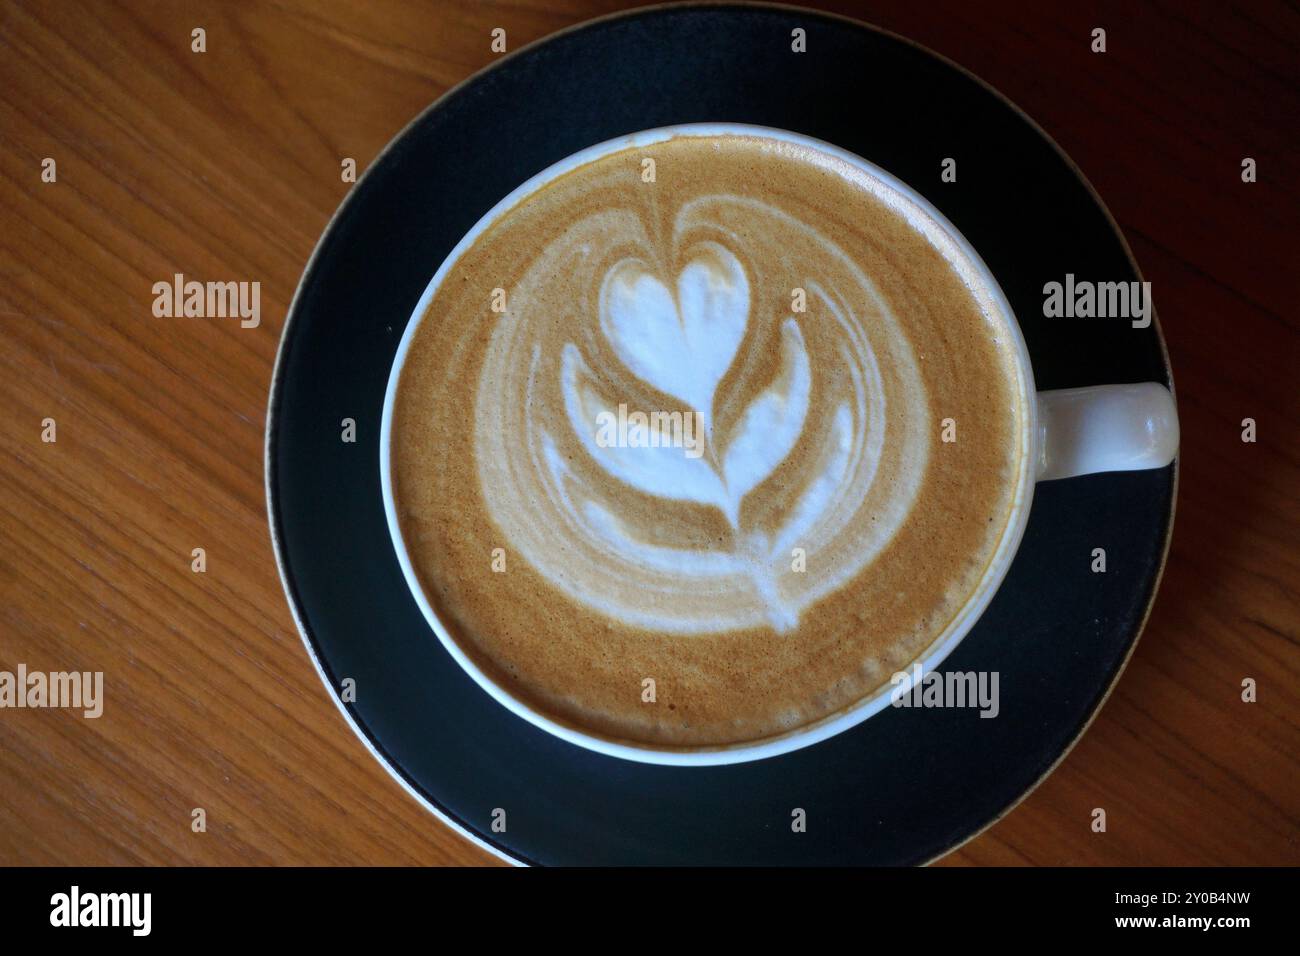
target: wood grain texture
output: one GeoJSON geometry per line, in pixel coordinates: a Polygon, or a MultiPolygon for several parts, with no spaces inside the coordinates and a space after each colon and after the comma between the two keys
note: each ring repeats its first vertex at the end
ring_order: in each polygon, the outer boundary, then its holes
{"type": "MultiPolygon", "coordinates": [[[[407,121],[452,85],[491,61],[489,30],[505,26],[511,48],[622,5],[611,0],[514,0],[510,2],[51,2],[0,6],[0,597],[0,669],[104,670],[109,701],[98,721],[57,710],[0,710],[0,864],[486,863],[491,857],[437,823],[392,781],[348,729],[312,670],[281,592],[266,524],[261,457],[267,389],[286,306],[318,236],[349,187],[338,175],[345,156],[364,168],[407,121]],[[232,320],[153,318],[151,284],[174,275],[262,282],[262,326],[243,330],[232,320]],[[41,183],[42,158],[57,159],[57,183],[41,183]],[[193,807],[206,808],[208,832],[190,832],[193,807]],[[207,53],[191,53],[190,30],[207,30],[207,53]],[[207,549],[208,572],[191,573],[194,547],[207,549]],[[45,417],[57,420],[57,443],[39,440],[45,417]]],[[[1000,89],[1058,140],[1104,197],[1153,285],[1175,372],[1184,431],[1175,537],[1161,593],[1140,646],[1099,718],[1054,774],[1001,822],[945,859],[946,864],[1297,864],[1300,815],[1297,630],[1300,578],[1297,436],[1298,162],[1300,14],[1289,4],[1011,5],[885,1],[824,6],[880,24],[947,55],[1000,89]],[[1092,27],[1108,29],[1108,53],[1088,52],[1092,27]],[[1108,809],[1108,833],[1090,832],[1090,811],[1108,809]],[[1258,681],[1259,703],[1240,702],[1242,678],[1258,681]],[[1240,181],[1244,156],[1258,160],[1259,182],[1240,181]],[[1244,417],[1258,420],[1258,442],[1240,441],[1244,417]]]]}

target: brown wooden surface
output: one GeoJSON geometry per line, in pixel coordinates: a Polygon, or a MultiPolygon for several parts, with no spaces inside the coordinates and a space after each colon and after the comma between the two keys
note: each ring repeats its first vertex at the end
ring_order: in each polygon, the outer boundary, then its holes
{"type": "MultiPolygon", "coordinates": [[[[505,26],[511,48],[622,5],[612,0],[515,0],[499,3],[138,2],[120,5],[55,1],[0,4],[0,670],[104,670],[107,702],[98,721],[56,710],[0,710],[0,863],[479,863],[490,857],[435,821],[388,776],[347,728],[310,665],[280,588],[266,525],[261,461],[267,389],[284,313],[312,246],[349,187],[338,175],[345,156],[364,168],[409,119],[452,85],[491,61],[489,30],[505,26]],[[244,330],[230,320],[153,318],[151,285],[174,275],[262,282],[262,326],[244,330]],[[190,29],[207,29],[207,53],[191,53],[190,29]],[[191,573],[192,548],[207,549],[208,572],[191,573]],[[57,183],[41,183],[42,158],[57,159],[57,183]],[[39,440],[43,418],[57,419],[57,443],[39,440]],[[193,807],[207,810],[208,832],[191,832],[193,807]]],[[[1069,152],[1111,207],[1154,290],[1175,371],[1184,436],[1176,532],[1161,594],[1129,668],[1093,726],[1056,772],[1007,817],[944,861],[961,864],[1300,863],[1296,654],[1300,470],[1297,466],[1297,243],[1300,14],[1279,5],[1007,8],[898,1],[826,5],[905,34],[966,66],[1014,100],[1069,152]],[[1108,53],[1088,51],[1092,27],[1108,29],[1108,53]],[[1107,808],[1108,833],[1090,832],[1092,808],[1107,808]],[[1258,183],[1240,181],[1242,157],[1258,160],[1258,183]],[[1258,704],[1240,702],[1242,678],[1258,681],[1258,704]],[[1240,441],[1244,417],[1258,420],[1258,443],[1240,441]]]]}

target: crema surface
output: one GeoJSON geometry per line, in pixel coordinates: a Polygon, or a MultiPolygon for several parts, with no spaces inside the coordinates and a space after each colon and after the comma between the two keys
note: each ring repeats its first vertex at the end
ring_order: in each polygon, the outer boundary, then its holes
{"type": "Polygon", "coordinates": [[[453,639],[495,682],[554,719],[602,736],[650,745],[713,746],[756,740],[830,716],[875,691],[932,645],[975,592],[1009,522],[1025,447],[1015,349],[970,263],[920,210],[865,171],[813,148],[760,136],[685,136],[608,155],[549,182],[494,220],[446,274],[414,336],[397,392],[392,431],[395,499],[404,540],[427,596],[453,639]]]}

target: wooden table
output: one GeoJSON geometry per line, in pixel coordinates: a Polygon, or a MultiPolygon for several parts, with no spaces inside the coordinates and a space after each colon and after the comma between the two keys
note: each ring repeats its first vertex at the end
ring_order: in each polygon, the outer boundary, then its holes
{"type": "MultiPolygon", "coordinates": [[[[62,710],[0,710],[0,864],[482,863],[492,858],[435,821],[382,770],[347,728],[308,661],[280,588],[264,513],[262,454],[268,383],[285,312],[308,255],[349,186],[339,175],[345,157],[363,169],[406,122],[443,91],[493,60],[489,31],[504,26],[510,49],[622,4],[609,0],[511,0],[507,2],[32,2],[0,10],[0,436],[0,669],[104,671],[107,702],[99,720],[62,710]],[[250,330],[231,320],[155,318],[153,284],[175,275],[261,281],[261,325],[250,330]],[[205,29],[206,53],[192,52],[192,29],[205,29]],[[205,548],[206,572],[193,572],[193,548],[205,548]],[[57,442],[42,441],[44,419],[55,419],[57,442]],[[206,832],[193,832],[193,809],[206,811],[206,832]],[[44,159],[54,159],[55,182],[42,182],[44,159]]],[[[987,10],[980,3],[826,3],[826,7],[875,21],[957,60],[1015,100],[1069,152],[1109,204],[1154,289],[1176,376],[1183,428],[1181,487],[1174,541],[1158,602],[1128,671],[1087,734],[1049,779],[998,824],[945,859],[954,864],[1297,864],[1300,809],[1296,637],[1300,526],[1297,408],[1299,17],[1294,7],[1205,5],[987,10]],[[1092,28],[1107,29],[1107,53],[1090,52],[1092,28]],[[1092,808],[1107,809],[1107,833],[1091,832],[1092,808]],[[1258,182],[1242,182],[1243,157],[1257,160],[1258,182]],[[1242,702],[1242,679],[1257,681],[1258,702],[1242,702]],[[1242,442],[1242,419],[1255,419],[1258,441],[1242,442]]]]}

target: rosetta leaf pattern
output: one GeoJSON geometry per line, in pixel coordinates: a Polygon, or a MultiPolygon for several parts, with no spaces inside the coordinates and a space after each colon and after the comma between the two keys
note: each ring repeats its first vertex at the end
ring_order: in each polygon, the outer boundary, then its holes
{"type": "Polygon", "coordinates": [[[713,455],[692,458],[677,447],[619,447],[593,441],[599,416],[609,413],[575,344],[566,345],[562,367],[568,415],[572,426],[597,462],[608,473],[640,491],[672,500],[691,501],[719,508],[736,529],[743,498],[768,478],[795,447],[807,419],[811,389],[811,367],[801,330],[793,317],[785,319],[780,330],[781,368],[774,381],[751,402],[723,443],[714,433],[714,407],[718,386],[734,363],[749,326],[751,289],[742,264],[719,243],[707,242],[699,245],[671,289],[637,259],[624,259],[611,268],[602,285],[600,327],[618,357],[632,374],[653,388],[686,404],[697,414],[713,455]]]}

